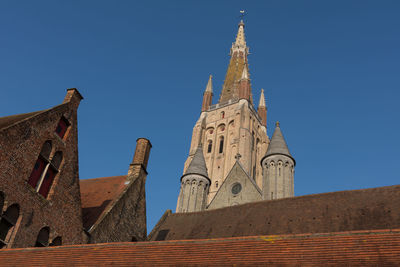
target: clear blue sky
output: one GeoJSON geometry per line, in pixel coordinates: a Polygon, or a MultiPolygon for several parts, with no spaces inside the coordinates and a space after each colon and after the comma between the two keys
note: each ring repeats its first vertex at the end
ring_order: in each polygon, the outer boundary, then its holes
{"type": "Polygon", "coordinates": [[[193,127],[200,114],[202,96],[209,74],[214,76],[215,103],[219,95],[229,59],[228,52],[236,34],[240,9],[246,9],[246,37],[251,54],[249,58],[253,92],[257,104],[261,87],[265,89],[268,112],[268,135],[272,136],[274,122],[279,120],[290,149],[297,162],[295,178],[295,194],[298,195],[399,184],[400,112],[400,1],[209,1],[0,1],[0,116],[4,116],[44,109],[61,103],[68,88],[77,87],[85,98],[79,109],[79,158],[81,179],[127,174],[138,136],[149,138],[153,145],[148,167],[147,196],[148,231],[150,231],[166,209],[175,209],[184,162],[187,156],[193,127]]]}

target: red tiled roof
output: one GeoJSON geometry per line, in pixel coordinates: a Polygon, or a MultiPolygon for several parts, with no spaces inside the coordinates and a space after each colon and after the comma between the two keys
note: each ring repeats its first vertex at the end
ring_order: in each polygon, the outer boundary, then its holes
{"type": "Polygon", "coordinates": [[[365,231],[317,234],[286,235],[278,236],[263,236],[198,240],[172,241],[157,241],[133,243],[116,243],[39,248],[9,249],[0,250],[0,262],[6,262],[10,266],[148,266],[171,266],[206,265],[211,266],[236,265],[317,266],[400,266],[400,229],[392,230],[365,231]]]}
{"type": "Polygon", "coordinates": [[[88,230],[94,225],[104,212],[107,212],[108,208],[118,197],[122,193],[126,186],[126,175],[122,176],[117,176],[100,178],[80,180],[81,201],[82,205],[82,210],[83,224],[85,229],[88,230]]]}

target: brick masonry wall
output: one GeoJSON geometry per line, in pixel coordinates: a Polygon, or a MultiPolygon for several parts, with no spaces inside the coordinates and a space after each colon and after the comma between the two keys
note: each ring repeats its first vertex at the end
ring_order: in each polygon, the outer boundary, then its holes
{"type": "MultiPolygon", "coordinates": [[[[140,172],[130,171],[127,177],[127,182],[131,180],[131,183],[112,207],[110,211],[106,213],[104,217],[100,219],[99,223],[89,230],[90,236],[90,243],[96,243],[133,241],[142,241],[146,240],[147,231],[146,224],[146,209],[145,188],[146,176],[147,174],[142,167],[140,172]]],[[[138,165],[133,165],[130,167],[137,170],[138,165]]]]}
{"type": "Polygon", "coordinates": [[[51,229],[49,241],[58,236],[62,236],[62,244],[79,244],[85,241],[81,217],[81,207],[79,187],[77,134],[77,110],[81,97],[76,90],[69,90],[64,103],[7,128],[0,130],[0,190],[5,196],[5,203],[3,207],[3,212],[12,204],[17,203],[20,207],[20,219],[16,226],[15,233],[10,242],[9,247],[27,247],[34,246],[38,234],[41,228],[47,226],[51,229]],[[52,141],[52,151],[50,158],[59,150],[63,152],[63,158],[60,168],[60,172],[56,176],[47,199],[37,193],[27,182],[43,145],[47,139],[52,141]],[[56,126],[63,115],[71,124],[63,141],[55,132],[56,126]]]}

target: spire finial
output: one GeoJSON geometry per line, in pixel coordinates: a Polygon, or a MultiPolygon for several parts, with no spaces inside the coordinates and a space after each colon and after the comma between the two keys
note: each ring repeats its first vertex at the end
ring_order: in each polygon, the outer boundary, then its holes
{"type": "Polygon", "coordinates": [[[261,89],[261,93],[259,103],[259,107],[264,107],[266,106],[265,102],[264,89],[261,89]]]}
{"type": "Polygon", "coordinates": [[[280,122],[278,120],[276,123],[276,127],[280,127],[280,122]]]}
{"type": "Polygon", "coordinates": [[[243,19],[245,15],[245,10],[240,10],[241,16],[240,14],[241,20],[239,25],[242,24],[244,25],[243,20],[243,19]]]}
{"type": "Polygon", "coordinates": [[[205,92],[211,92],[211,93],[213,92],[212,81],[212,75],[210,75],[209,78],[206,88],[205,92]]]}
{"type": "Polygon", "coordinates": [[[239,26],[238,32],[236,38],[235,45],[242,48],[245,48],[246,46],[244,31],[244,23],[242,18],[241,20],[238,26],[239,26]]]}

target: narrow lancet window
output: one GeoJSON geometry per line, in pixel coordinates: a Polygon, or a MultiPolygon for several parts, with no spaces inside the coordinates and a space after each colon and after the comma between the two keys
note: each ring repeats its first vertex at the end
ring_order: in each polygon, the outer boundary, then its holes
{"type": "Polygon", "coordinates": [[[208,142],[207,153],[211,153],[212,149],[212,142],[210,139],[208,142]]]}
{"type": "Polygon", "coordinates": [[[223,153],[224,143],[224,137],[221,137],[220,140],[219,149],[219,153],[223,153]]]}

